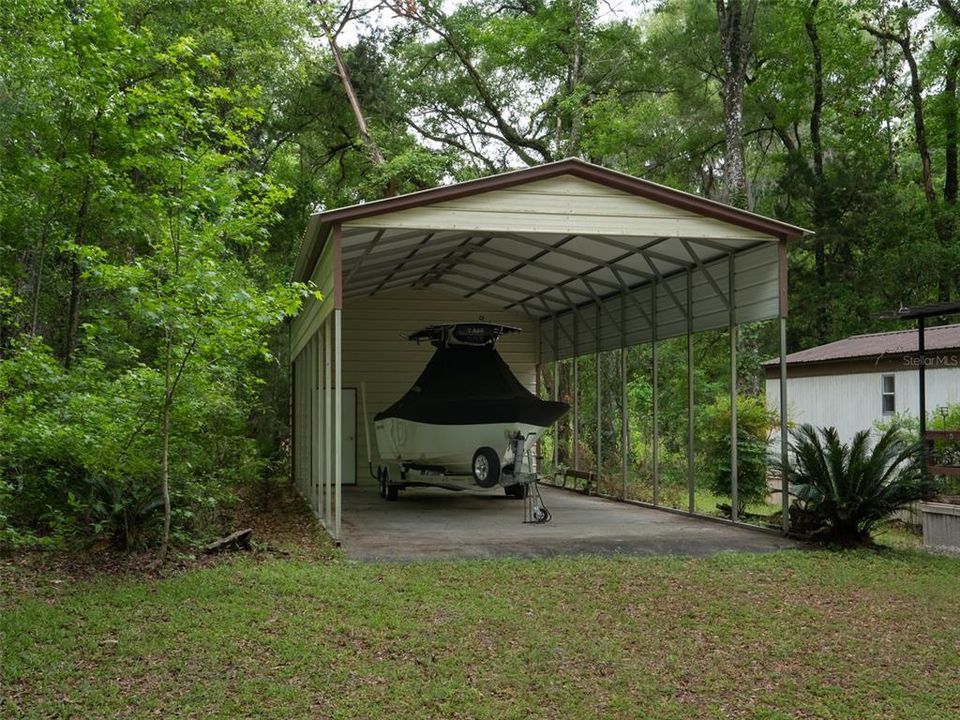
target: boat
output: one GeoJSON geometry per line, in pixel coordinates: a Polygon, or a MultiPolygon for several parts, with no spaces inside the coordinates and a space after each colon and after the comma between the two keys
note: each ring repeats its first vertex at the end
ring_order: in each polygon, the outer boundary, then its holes
{"type": "MultiPolygon", "coordinates": [[[[435,349],[433,355],[415,383],[398,401],[373,417],[380,460],[397,465],[403,481],[410,470],[445,478],[466,477],[482,489],[504,484],[509,494],[522,495],[522,489],[517,484],[505,485],[514,473],[516,438],[521,437],[526,452],[533,448],[544,432],[570,409],[566,403],[539,399],[516,378],[497,350],[496,345],[501,336],[520,331],[516,327],[484,322],[429,325],[404,337],[413,342],[429,342],[435,349]]],[[[377,477],[384,497],[395,500],[397,488],[417,484],[445,485],[441,482],[421,483],[401,482],[390,476],[388,467],[378,467],[377,477]]]]}

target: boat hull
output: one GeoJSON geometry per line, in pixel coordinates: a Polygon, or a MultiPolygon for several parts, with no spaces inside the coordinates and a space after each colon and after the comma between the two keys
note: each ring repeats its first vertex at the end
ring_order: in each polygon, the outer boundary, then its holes
{"type": "Polygon", "coordinates": [[[448,475],[470,475],[474,455],[478,448],[489,447],[499,454],[502,466],[514,460],[509,450],[509,439],[519,432],[526,438],[526,449],[531,448],[547,428],[521,422],[507,422],[453,425],[427,423],[392,417],[379,419],[375,423],[377,444],[381,460],[406,465],[426,466],[441,469],[448,475]]]}

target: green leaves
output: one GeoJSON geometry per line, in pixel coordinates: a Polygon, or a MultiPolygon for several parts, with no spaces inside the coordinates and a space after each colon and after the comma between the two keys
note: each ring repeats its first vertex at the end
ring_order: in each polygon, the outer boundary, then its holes
{"type": "Polygon", "coordinates": [[[292,194],[264,170],[258,129],[274,100],[264,88],[299,41],[303,18],[298,2],[237,2],[145,5],[137,0],[92,0],[74,15],[55,3],[31,13],[16,12],[0,26],[4,54],[0,61],[0,127],[6,140],[0,147],[0,237],[15,244],[0,247],[0,512],[11,527],[112,542],[124,548],[153,541],[161,483],[161,445],[169,446],[169,483],[179,528],[195,531],[204,516],[192,508],[229,499],[232,484],[251,479],[263,470],[246,425],[259,391],[253,368],[267,358],[270,330],[296,310],[308,288],[271,279],[262,256],[279,208],[292,194]],[[24,329],[23,291],[29,284],[36,302],[37,335],[10,340],[24,329]],[[55,358],[50,345],[64,346],[73,363],[68,371],[55,358]],[[15,105],[6,104],[8,80],[18,85],[15,105]],[[166,431],[160,417],[169,402],[170,426],[166,431]],[[68,329],[74,321],[78,329],[75,348],[68,329]],[[76,300],[77,318],[68,316],[76,300]]]}
{"type": "Polygon", "coordinates": [[[870,430],[859,431],[848,444],[842,443],[835,428],[817,428],[804,424],[792,430],[790,446],[793,457],[787,468],[780,468],[786,475],[796,499],[794,511],[803,527],[821,532],[830,540],[851,544],[867,540],[874,525],[914,502],[927,499],[937,490],[938,482],[922,472],[922,449],[919,443],[911,440],[895,427],[888,428],[872,443],[870,430]]]}

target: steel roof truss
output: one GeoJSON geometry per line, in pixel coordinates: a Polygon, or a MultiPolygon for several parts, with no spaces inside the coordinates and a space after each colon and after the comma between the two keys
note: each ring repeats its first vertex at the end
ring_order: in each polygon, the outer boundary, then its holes
{"type": "MultiPolygon", "coordinates": [[[[576,315],[585,326],[590,327],[586,319],[582,314],[579,306],[571,301],[567,295],[565,289],[560,288],[560,292],[566,297],[571,307],[574,311],[576,315]]],[[[591,334],[593,337],[594,341],[599,342],[599,328],[591,328],[591,334]]]]}
{"type": "MultiPolygon", "coordinates": [[[[478,250],[478,252],[492,254],[500,256],[506,259],[511,259],[521,263],[547,271],[564,277],[571,276],[570,270],[529,258],[524,258],[496,248],[485,247],[478,250]]],[[[602,264],[581,272],[572,274],[572,277],[578,278],[582,278],[603,268],[602,264]]],[[[595,283],[614,289],[619,289],[616,284],[605,280],[595,279],[595,283]]]]}
{"type": "MultiPolygon", "coordinates": [[[[487,285],[482,287],[487,287],[491,284],[493,284],[507,276],[514,273],[523,267],[530,259],[525,262],[518,262],[514,267],[507,271],[502,272],[487,285]]],[[[556,248],[561,246],[575,237],[575,235],[567,235],[550,247],[556,248]]],[[[540,258],[547,254],[547,251],[542,251],[538,253],[535,253],[532,259],[535,260],[540,258]]]]}
{"type": "Polygon", "coordinates": [[[694,251],[685,239],[680,238],[680,242],[696,263],[698,268],[705,277],[723,304],[726,309],[730,309],[730,303],[728,298],[707,268],[704,263],[694,251]]]}
{"type": "Polygon", "coordinates": [[[577,345],[576,341],[562,324],[558,322],[558,318],[555,312],[547,305],[545,300],[541,297],[539,297],[541,304],[543,304],[548,313],[548,315],[554,319],[556,327],[560,329],[575,349],[577,345]]]}
{"type": "Polygon", "coordinates": [[[456,251],[470,250],[470,246],[461,245],[460,246],[440,248],[409,253],[406,257],[381,263],[369,264],[358,275],[363,278],[371,275],[379,276],[391,270],[398,271],[404,268],[417,267],[427,267],[436,263],[437,259],[456,251]]]}
{"type": "Polygon", "coordinates": [[[618,333],[622,333],[622,323],[620,319],[616,318],[594,290],[592,286],[586,278],[584,278],[584,282],[590,290],[595,303],[602,311],[606,313],[616,329],[618,333]]]}
{"type": "MultiPolygon", "coordinates": [[[[643,306],[635,296],[633,290],[627,286],[617,271],[613,270],[614,273],[621,285],[621,295],[625,295],[629,298],[645,321],[648,327],[652,328],[653,326],[650,316],[643,306]]],[[[652,294],[656,290],[656,284],[650,284],[652,294]]]]}
{"type": "MultiPolygon", "coordinates": [[[[618,262],[631,254],[627,253],[609,260],[601,260],[584,253],[557,246],[519,234],[509,233],[503,233],[499,235],[539,248],[575,259],[599,265],[610,269],[618,262]]],[[[622,271],[648,279],[654,277],[649,273],[623,266],[622,271]]],[[[569,236],[573,239],[578,236],[569,236]]]]}
{"type": "MultiPolygon", "coordinates": [[[[436,237],[436,233],[418,234],[421,240],[414,244],[407,244],[400,247],[384,249],[384,245],[388,244],[388,238],[381,239],[375,258],[379,261],[394,256],[401,257],[413,249],[429,244],[429,249],[439,249],[443,247],[451,247],[466,238],[477,234],[473,232],[464,232],[445,237],[436,237]]],[[[351,262],[358,258],[363,256],[363,251],[348,255],[344,253],[343,259],[344,263],[351,262]]],[[[369,248],[369,243],[359,247],[365,249],[369,248]]]]}

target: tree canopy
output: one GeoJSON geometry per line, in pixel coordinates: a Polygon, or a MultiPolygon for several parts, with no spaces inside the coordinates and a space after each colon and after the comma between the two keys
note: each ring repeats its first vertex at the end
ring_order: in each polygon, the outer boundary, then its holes
{"type": "MultiPolygon", "coordinates": [[[[572,156],[784,219],[816,232],[791,249],[791,348],[885,327],[875,314],[901,305],[957,298],[959,293],[957,72],[960,67],[960,3],[950,0],[662,0],[621,8],[589,0],[319,2],[310,0],[8,0],[0,13],[0,543],[92,537],[127,547],[157,539],[164,502],[168,529],[185,537],[207,522],[238,485],[276,472],[286,460],[286,328],[306,288],[287,282],[303,228],[311,211],[572,156]]],[[[761,328],[745,334],[743,387],[757,389],[757,362],[770,345],[761,328]]],[[[704,350],[702,382],[719,387],[726,371],[704,350]]],[[[631,403],[650,395],[643,383],[631,385],[631,403]]],[[[647,362],[640,348],[630,362],[647,362]]]]}

